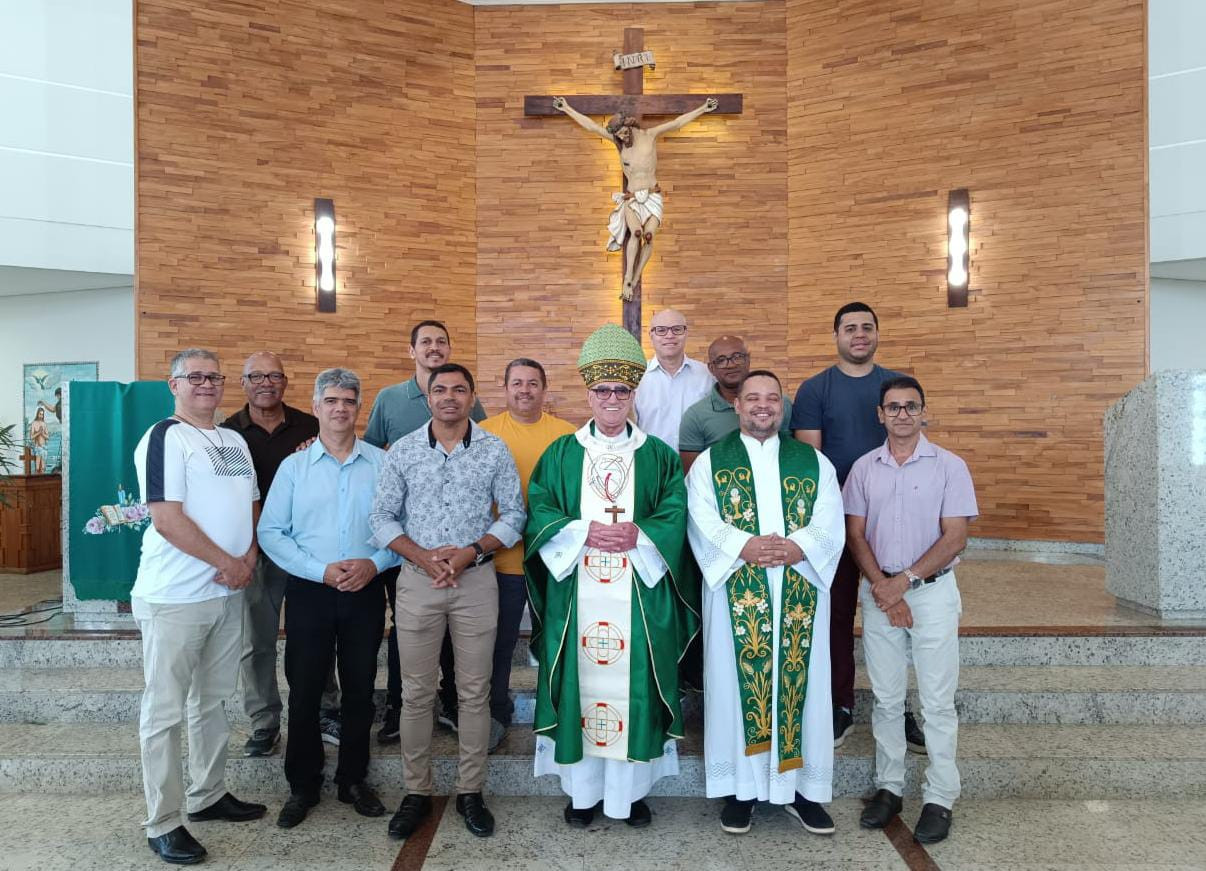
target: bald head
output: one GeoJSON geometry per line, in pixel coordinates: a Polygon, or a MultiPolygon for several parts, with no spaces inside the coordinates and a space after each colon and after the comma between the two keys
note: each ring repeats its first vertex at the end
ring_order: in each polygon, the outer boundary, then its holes
{"type": "Polygon", "coordinates": [[[658,361],[665,367],[668,363],[673,372],[682,363],[687,335],[687,320],[682,313],[674,309],[664,309],[653,316],[650,322],[650,336],[658,361]]]}
{"type": "Polygon", "coordinates": [[[737,390],[749,371],[750,365],[748,350],[743,339],[738,336],[724,335],[711,342],[708,351],[708,369],[716,379],[722,395],[732,402],[737,390]]]}
{"type": "Polygon", "coordinates": [[[279,371],[283,372],[283,364],[279,355],[270,351],[263,350],[252,353],[245,361],[242,372],[245,375],[253,371],[279,371]]]}
{"type": "Polygon", "coordinates": [[[287,382],[281,358],[272,351],[262,350],[251,354],[245,362],[242,374],[242,385],[251,408],[267,415],[274,415],[282,411],[284,393],[287,386],[287,382]]]}

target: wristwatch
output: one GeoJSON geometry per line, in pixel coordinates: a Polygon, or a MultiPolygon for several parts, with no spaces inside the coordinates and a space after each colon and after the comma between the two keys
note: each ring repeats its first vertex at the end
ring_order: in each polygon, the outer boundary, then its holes
{"type": "Polygon", "coordinates": [[[480,565],[485,555],[485,553],[481,545],[476,541],[471,543],[470,547],[474,550],[475,554],[473,565],[480,565]]]}
{"type": "Polygon", "coordinates": [[[910,589],[915,590],[919,588],[923,583],[923,579],[909,568],[905,568],[904,573],[909,582],[910,589]]]}

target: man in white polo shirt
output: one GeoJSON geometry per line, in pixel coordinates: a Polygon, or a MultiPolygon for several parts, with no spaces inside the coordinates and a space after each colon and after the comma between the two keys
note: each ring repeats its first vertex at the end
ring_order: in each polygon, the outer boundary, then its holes
{"type": "Polygon", "coordinates": [[[145,688],[142,701],[139,732],[147,817],[145,824],[150,849],[171,865],[202,862],[207,852],[183,826],[184,789],[180,763],[180,733],[187,702],[190,785],[187,795],[188,820],[247,821],[264,816],[265,805],[241,802],[225,790],[224,772],[230,729],[222,701],[234,694],[242,649],[243,589],[250,583],[257,558],[254,530],[259,511],[259,495],[251,455],[241,434],[214,426],[214,413],[222,398],[224,379],[215,353],[189,348],[173,357],[169,386],[175,398],[175,415],[154,425],[141,439],[133,456],[141,490],[153,519],[143,538],[140,566],[132,593],[132,611],[142,633],[145,688]]]}

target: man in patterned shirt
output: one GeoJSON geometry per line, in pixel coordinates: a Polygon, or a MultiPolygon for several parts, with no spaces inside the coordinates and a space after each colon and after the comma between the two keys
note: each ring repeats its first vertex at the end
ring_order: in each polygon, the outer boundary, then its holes
{"type": "Polygon", "coordinates": [[[486,837],[494,832],[494,819],[482,799],[490,726],[489,697],[494,644],[498,620],[498,588],[492,559],[494,552],[518,542],[526,517],[517,468],[504,442],[469,420],[474,401],[474,380],[466,368],[448,362],[431,370],[427,393],[433,420],[392,444],[379,478],[370,524],[375,547],[388,547],[405,558],[397,583],[397,637],[402,668],[403,710],[401,722],[404,779],[407,794],[388,826],[392,838],[407,839],[433,811],[430,749],[440,650],[446,627],[452,636],[459,701],[459,761],[456,806],[471,834],[486,837]]]}

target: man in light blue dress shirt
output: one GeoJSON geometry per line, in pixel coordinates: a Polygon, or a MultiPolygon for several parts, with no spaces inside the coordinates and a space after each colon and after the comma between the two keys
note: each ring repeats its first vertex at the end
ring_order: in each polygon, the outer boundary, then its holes
{"type": "Polygon", "coordinates": [[[369,522],[377,476],[385,460],[385,452],[355,437],[355,426],[361,403],[360,381],[352,371],[337,368],[324,371],[316,379],[313,409],[319,421],[319,437],[309,448],[291,456],[280,465],[257,527],[262,550],[287,573],[285,671],[290,690],[285,770],[291,793],[277,820],[281,828],[295,827],[319,801],[324,759],[319,723],[321,698],[332,660],[336,658],[342,694],[343,728],[335,777],[339,798],[364,816],[382,816],[385,808],[366,781],[378,650],[383,633],[385,593],[381,573],[400,563],[393,551],[371,547],[369,522]]]}

